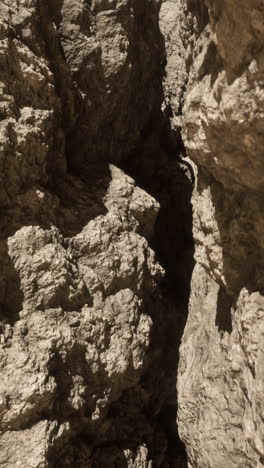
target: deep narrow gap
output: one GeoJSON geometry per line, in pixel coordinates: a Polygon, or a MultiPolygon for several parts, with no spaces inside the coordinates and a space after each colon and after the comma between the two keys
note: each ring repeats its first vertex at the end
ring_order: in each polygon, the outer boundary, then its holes
{"type": "MultiPolygon", "coordinates": [[[[194,181],[194,176],[191,166],[184,160],[185,151],[181,136],[176,143],[171,136],[169,119],[161,115],[155,115],[141,135],[141,141],[133,154],[129,155],[122,167],[129,174],[133,177],[137,185],[153,196],[161,204],[153,235],[149,242],[165,272],[164,280],[160,286],[162,295],[166,300],[165,312],[161,312],[160,317],[152,317],[154,326],[153,337],[153,346],[149,353],[155,355],[157,346],[162,348],[159,366],[155,371],[165,376],[160,383],[160,392],[167,396],[161,401],[150,401],[147,411],[150,417],[154,413],[153,424],[159,426],[166,433],[168,447],[166,457],[167,467],[187,468],[187,459],[184,445],[179,438],[176,419],[177,411],[177,373],[180,343],[188,315],[188,308],[191,278],[194,265],[194,244],[192,232],[192,212],[191,199],[194,181]],[[155,414],[155,406],[161,404],[159,412],[155,414]]],[[[154,371],[151,365],[145,378],[147,383],[153,379],[148,374],[154,371]]]]}

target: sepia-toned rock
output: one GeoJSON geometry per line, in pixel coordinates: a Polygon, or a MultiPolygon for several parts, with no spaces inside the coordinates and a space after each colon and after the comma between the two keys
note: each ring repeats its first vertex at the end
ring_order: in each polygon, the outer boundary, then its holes
{"type": "Polygon", "coordinates": [[[46,0],[2,0],[0,7],[0,295],[0,465],[4,468],[261,468],[264,464],[263,338],[264,334],[264,217],[262,208],[264,200],[264,6],[260,0],[46,0]]]}

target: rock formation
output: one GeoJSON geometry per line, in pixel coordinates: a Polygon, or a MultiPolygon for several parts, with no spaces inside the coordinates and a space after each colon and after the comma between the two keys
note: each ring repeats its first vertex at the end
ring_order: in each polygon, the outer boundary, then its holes
{"type": "Polygon", "coordinates": [[[183,139],[188,155],[197,166],[197,181],[193,196],[193,229],[196,264],[192,279],[189,315],[180,351],[180,363],[178,379],[179,405],[178,416],[180,435],[187,448],[190,467],[212,468],[259,467],[264,465],[263,424],[263,332],[264,328],[263,267],[263,228],[264,162],[263,158],[264,128],[263,112],[264,108],[264,13],[262,1],[223,1],[208,0],[204,2],[187,2],[189,11],[188,22],[193,27],[189,40],[191,56],[188,61],[189,75],[183,111],[183,139]]]}
{"type": "MultiPolygon", "coordinates": [[[[161,180],[172,188],[168,209],[160,210],[158,227],[173,208],[179,221],[183,207],[177,208],[176,197],[180,197],[181,187],[186,185],[189,204],[191,183],[178,163],[171,163],[172,174],[166,170],[168,155],[161,142],[167,121],[162,112],[165,51],[163,38],[159,29],[159,1],[81,1],[3,0],[0,6],[1,61],[0,66],[1,95],[0,114],[1,167],[0,312],[0,465],[7,468],[150,466],[164,466],[173,455],[174,441],[180,445],[175,428],[175,379],[180,331],[183,327],[183,313],[177,311],[173,299],[168,297],[169,281],[153,250],[155,246],[162,252],[162,245],[154,229],[160,206],[150,192],[168,201],[168,191],[159,188],[160,181],[147,192],[122,170],[134,159],[141,167],[145,154],[150,180],[157,169],[161,180]],[[181,183],[174,189],[174,175],[181,183]],[[174,413],[165,416],[171,407],[174,413]],[[155,147],[155,159],[151,154],[155,147]]],[[[170,233],[170,242],[177,251],[175,237],[170,233]]],[[[165,264],[169,257],[166,248],[163,255],[165,264]]],[[[184,223],[179,230],[185,232],[188,224],[184,223]]],[[[179,229],[171,217],[175,232],[179,229]]]]}
{"type": "Polygon", "coordinates": [[[263,274],[263,129],[263,71],[264,13],[261,1],[175,0],[2,0],[0,7],[0,234],[0,370],[0,465],[4,468],[126,468],[209,468],[264,467],[263,436],[263,274]]]}

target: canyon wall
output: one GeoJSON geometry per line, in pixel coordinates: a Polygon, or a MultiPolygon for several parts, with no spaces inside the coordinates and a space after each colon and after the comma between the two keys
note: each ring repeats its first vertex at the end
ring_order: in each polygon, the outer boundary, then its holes
{"type": "Polygon", "coordinates": [[[216,0],[3,0],[0,5],[0,260],[0,465],[4,468],[105,468],[183,468],[264,467],[263,438],[263,335],[264,331],[263,236],[264,225],[263,116],[264,87],[263,76],[264,9],[261,1],[216,0]]]}
{"type": "Polygon", "coordinates": [[[190,467],[211,468],[260,467],[264,465],[263,384],[264,344],[263,249],[264,219],[263,213],[264,177],[263,147],[264,143],[264,4],[258,1],[227,1],[205,0],[205,2],[184,2],[184,9],[188,8],[182,35],[184,40],[187,21],[190,34],[188,47],[191,54],[187,58],[189,76],[184,100],[183,115],[183,140],[188,155],[195,164],[197,177],[196,184],[192,199],[193,211],[193,230],[196,264],[192,278],[188,320],[181,345],[178,378],[179,405],[178,418],[180,435],[187,448],[190,467]]]}
{"type": "Polygon", "coordinates": [[[159,28],[160,1],[122,0],[3,0],[0,5],[0,210],[0,263],[0,465],[5,468],[82,467],[134,467],[168,466],[172,459],[184,462],[184,452],[175,427],[176,401],[176,377],[179,342],[187,306],[176,308],[171,284],[180,280],[186,289],[190,278],[189,269],[173,278],[168,276],[159,262],[173,266],[172,257],[181,253],[186,233],[192,243],[190,222],[179,222],[186,211],[181,195],[184,191],[189,218],[192,184],[187,170],[177,161],[169,161],[167,143],[169,132],[165,113],[161,110],[164,99],[163,80],[166,53],[164,40],[159,28]],[[168,230],[163,224],[169,218],[168,230]]]}

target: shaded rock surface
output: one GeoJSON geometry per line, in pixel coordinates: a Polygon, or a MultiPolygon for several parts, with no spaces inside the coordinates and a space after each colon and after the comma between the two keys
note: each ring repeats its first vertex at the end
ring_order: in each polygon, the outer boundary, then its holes
{"type": "MultiPolygon", "coordinates": [[[[31,217],[28,225],[17,230],[2,243],[2,256],[4,263],[7,257],[11,266],[2,271],[1,279],[3,286],[1,314],[2,323],[1,352],[1,454],[3,466],[58,466],[74,466],[75,453],[83,451],[73,442],[73,455],[66,453],[73,439],[80,435],[99,440],[108,430],[112,420],[104,421],[110,404],[118,400],[122,393],[138,384],[147,363],[146,353],[150,341],[152,326],[151,312],[145,304],[146,298],[153,295],[163,273],[145,239],[139,232],[149,230],[157,217],[158,205],[155,200],[136,187],[132,179],[111,165],[109,171],[111,178],[103,203],[106,213],[86,221],[84,228],[78,234],[67,237],[51,221],[57,209],[67,225],[69,207],[58,206],[58,197],[47,192],[40,197],[38,189],[34,193],[45,205],[46,226],[40,225],[31,217]],[[21,454],[20,447],[24,445],[24,439],[28,442],[31,438],[33,446],[21,454]],[[45,197],[50,198],[51,210],[46,212],[45,197]],[[145,214],[144,224],[138,221],[142,216],[142,209],[145,214]],[[56,453],[61,450],[63,454],[56,460],[56,453]]],[[[88,466],[93,455],[86,447],[78,466],[88,466]]],[[[90,192],[81,193],[93,205],[94,185],[90,192]]],[[[38,217],[38,211],[30,216],[38,217]]],[[[81,217],[81,209],[76,214],[81,217]]]]}
{"type": "Polygon", "coordinates": [[[264,13],[261,1],[182,0],[3,0],[0,5],[0,312],[0,463],[4,468],[101,467],[179,468],[264,467],[263,428],[263,226],[262,206],[264,201],[263,154],[263,71],[264,13]]]}
{"type": "Polygon", "coordinates": [[[164,88],[165,42],[159,27],[160,0],[77,0],[73,1],[3,0],[0,6],[0,211],[0,257],[2,266],[0,276],[0,465],[6,468],[80,467],[156,467],[185,466],[185,455],[176,430],[176,379],[179,341],[186,317],[186,298],[192,265],[190,254],[188,267],[184,268],[185,235],[192,244],[190,228],[192,180],[188,169],[176,158],[175,145],[170,139],[170,125],[164,88]],[[173,268],[177,257],[182,269],[173,268]]]}
{"type": "Polygon", "coordinates": [[[193,230],[196,264],[192,279],[189,315],[180,350],[180,363],[178,375],[179,408],[178,419],[180,435],[187,448],[190,467],[260,467],[264,465],[263,440],[263,227],[263,139],[264,71],[263,66],[264,16],[262,2],[207,1],[176,3],[182,12],[188,8],[181,37],[186,38],[186,25],[188,23],[190,56],[187,60],[189,71],[183,110],[183,140],[188,155],[196,165],[197,181],[192,200],[193,208],[193,230]]]}

